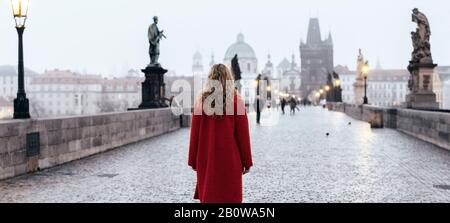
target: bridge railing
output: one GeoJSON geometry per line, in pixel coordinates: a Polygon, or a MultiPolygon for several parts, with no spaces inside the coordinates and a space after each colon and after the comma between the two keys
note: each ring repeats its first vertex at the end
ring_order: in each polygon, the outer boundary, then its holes
{"type": "Polygon", "coordinates": [[[182,125],[181,120],[182,116],[173,114],[172,110],[168,109],[145,110],[103,114],[87,116],[65,117],[24,120],[16,120],[0,121],[0,179],[3,179],[51,167],[99,153],[128,144],[133,143],[179,129],[182,125]]]}
{"type": "Polygon", "coordinates": [[[328,103],[327,105],[329,110],[342,112],[355,119],[367,122],[371,125],[372,128],[389,128],[396,129],[404,133],[431,143],[440,147],[450,150],[450,113],[443,111],[432,111],[418,110],[399,108],[390,108],[365,105],[359,105],[343,103],[328,103]]]}

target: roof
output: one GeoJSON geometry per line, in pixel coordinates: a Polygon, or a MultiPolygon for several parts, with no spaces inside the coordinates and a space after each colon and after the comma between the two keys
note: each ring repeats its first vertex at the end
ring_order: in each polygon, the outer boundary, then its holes
{"type": "Polygon", "coordinates": [[[284,58],[279,64],[277,67],[277,68],[285,70],[289,69],[291,67],[291,63],[286,59],[288,58],[284,58]]]}
{"type": "MultiPolygon", "coordinates": [[[[5,65],[1,66],[0,67],[0,76],[17,76],[17,66],[5,65]]],[[[25,75],[35,76],[38,75],[37,73],[27,68],[25,68],[25,75]]]]}
{"type": "Polygon", "coordinates": [[[328,34],[328,38],[324,40],[322,40],[322,38],[320,28],[319,19],[317,18],[310,18],[308,28],[307,39],[305,44],[302,40],[301,43],[301,48],[314,47],[312,48],[317,47],[323,45],[332,45],[333,43],[331,32],[328,34]]]}
{"type": "Polygon", "coordinates": [[[341,65],[337,65],[334,69],[335,72],[340,76],[352,75],[356,75],[356,71],[352,71],[346,66],[341,65]]]}
{"type": "Polygon", "coordinates": [[[43,74],[35,78],[31,81],[31,84],[101,84],[102,77],[99,75],[84,75],[73,72],[69,70],[60,70],[56,69],[56,70],[47,71],[43,74]]]}
{"type": "Polygon", "coordinates": [[[102,85],[103,91],[115,91],[119,90],[119,86],[121,89],[121,91],[136,91],[141,85],[145,78],[143,77],[121,77],[123,78],[103,79],[102,81],[102,85]],[[131,89],[129,88],[132,87],[131,89]]]}
{"type": "Polygon", "coordinates": [[[410,74],[408,70],[404,69],[384,69],[382,70],[376,69],[372,70],[370,70],[368,75],[368,79],[372,81],[408,81],[410,77],[410,74]]]}
{"type": "Polygon", "coordinates": [[[237,37],[237,38],[236,42],[229,47],[226,52],[225,56],[225,60],[232,60],[232,59],[237,53],[238,57],[238,58],[249,59],[256,59],[256,56],[255,52],[251,46],[245,42],[245,38],[243,34],[239,33],[237,37]]]}

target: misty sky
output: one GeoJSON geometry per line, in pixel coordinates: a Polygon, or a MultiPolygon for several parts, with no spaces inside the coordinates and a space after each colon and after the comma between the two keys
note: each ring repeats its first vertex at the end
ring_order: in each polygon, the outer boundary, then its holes
{"type": "MultiPolygon", "coordinates": [[[[49,69],[57,68],[108,75],[120,74],[131,68],[140,69],[148,64],[148,53],[147,28],[151,24],[153,15],[160,16],[160,28],[164,30],[169,39],[162,41],[160,61],[164,67],[175,71],[179,74],[191,74],[192,54],[197,50],[203,54],[205,65],[209,63],[211,53],[215,54],[216,62],[222,61],[227,47],[234,42],[238,33],[243,32],[248,43],[253,46],[258,57],[261,70],[270,51],[275,65],[284,57],[290,58],[294,52],[299,62],[299,43],[301,38],[305,39],[309,17],[319,17],[323,36],[331,31],[334,39],[335,63],[347,65],[354,69],[358,48],[362,48],[374,67],[378,56],[384,68],[405,68],[410,58],[411,46],[410,34],[415,28],[415,24],[411,22],[411,9],[417,7],[428,16],[431,23],[432,35],[432,50],[435,61],[441,65],[450,65],[450,2],[442,0],[300,0],[162,0],[30,0],[29,17],[25,34],[25,65],[39,72],[49,69]]],[[[17,35],[15,31],[9,0],[0,0],[0,64],[17,64],[17,35]]]]}

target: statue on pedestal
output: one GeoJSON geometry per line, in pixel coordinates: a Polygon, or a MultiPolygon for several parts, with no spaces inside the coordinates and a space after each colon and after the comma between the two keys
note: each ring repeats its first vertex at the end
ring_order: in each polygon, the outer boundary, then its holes
{"type": "Polygon", "coordinates": [[[366,60],[365,59],[361,49],[359,49],[359,52],[357,60],[357,76],[354,85],[353,84],[354,90],[354,97],[355,95],[354,102],[356,104],[363,104],[364,102],[363,97],[364,99],[364,86],[365,88],[364,79],[364,66],[368,66],[368,61],[366,60]]]}
{"type": "MultiPolygon", "coordinates": [[[[164,108],[169,106],[165,102],[170,100],[165,97],[165,91],[164,74],[167,73],[167,70],[162,68],[158,61],[160,52],[159,47],[159,43],[162,38],[166,38],[162,31],[158,30],[158,17],[153,17],[154,23],[149,27],[148,32],[148,37],[150,45],[149,52],[151,63],[144,69],[141,70],[145,75],[145,80],[142,84],[142,103],[140,104],[138,109],[147,109],[164,108]]],[[[137,110],[135,109],[128,109],[131,110],[137,110]]]]}
{"type": "Polygon", "coordinates": [[[412,13],[412,22],[416,23],[417,27],[415,32],[411,32],[411,35],[413,50],[408,68],[411,74],[408,85],[410,92],[406,99],[406,105],[408,108],[425,109],[438,109],[439,105],[436,99],[436,95],[433,91],[433,81],[434,69],[437,65],[433,63],[430,40],[431,32],[430,26],[427,16],[415,8],[412,13]]]}
{"type": "Polygon", "coordinates": [[[160,41],[162,38],[166,38],[166,37],[163,32],[165,31],[160,31],[157,25],[159,20],[157,16],[153,17],[154,23],[149,27],[148,32],[148,37],[150,45],[149,50],[149,52],[151,63],[147,66],[152,67],[150,66],[156,67],[160,67],[160,65],[158,61],[159,60],[160,50],[160,41]]]}

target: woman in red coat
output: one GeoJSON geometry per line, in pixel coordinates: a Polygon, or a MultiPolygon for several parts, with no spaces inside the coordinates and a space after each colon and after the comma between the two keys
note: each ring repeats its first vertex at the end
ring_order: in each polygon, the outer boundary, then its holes
{"type": "Polygon", "coordinates": [[[189,155],[189,164],[197,173],[197,184],[194,198],[199,200],[203,203],[242,203],[243,198],[242,185],[242,176],[248,173],[253,164],[252,162],[248,120],[244,102],[238,94],[235,88],[233,77],[230,70],[224,64],[217,64],[212,67],[202,92],[195,103],[191,129],[189,155]]]}

